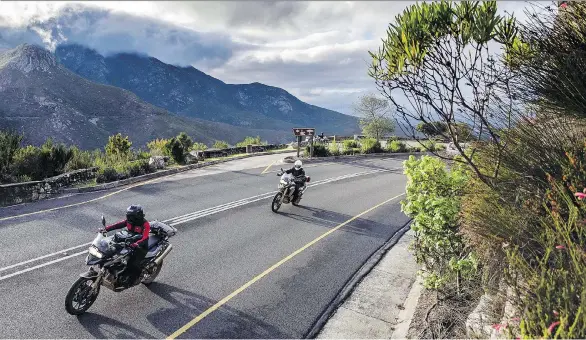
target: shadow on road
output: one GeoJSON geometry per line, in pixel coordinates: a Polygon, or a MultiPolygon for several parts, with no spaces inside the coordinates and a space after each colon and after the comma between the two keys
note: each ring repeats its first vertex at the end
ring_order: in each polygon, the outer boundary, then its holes
{"type": "MultiPolygon", "coordinates": [[[[256,338],[294,338],[294,335],[286,334],[275,327],[261,320],[224,305],[209,315],[185,333],[182,337],[195,338],[243,338],[247,339],[256,338]]],[[[147,316],[147,318],[157,329],[165,334],[171,334],[189,322],[217,302],[195,293],[158,282],[155,282],[148,287],[151,291],[171,304],[171,308],[163,308],[147,316]]]]}
{"type": "MultiPolygon", "coordinates": [[[[353,216],[322,209],[304,206],[301,205],[294,208],[301,209],[304,211],[309,212],[310,216],[286,212],[278,212],[282,215],[299,221],[330,228],[333,228],[346,221],[352,218],[353,216]]],[[[360,235],[379,238],[388,238],[388,230],[391,224],[383,224],[370,220],[361,218],[357,218],[343,227],[342,230],[348,232],[360,235]]]]}
{"type": "MultiPolygon", "coordinates": [[[[154,337],[131,326],[116,320],[97,314],[86,312],[86,313],[78,317],[80,324],[95,338],[107,338],[111,339],[115,338],[120,339],[154,339],[154,337]]],[[[120,315],[120,319],[125,316],[120,315]]]]}

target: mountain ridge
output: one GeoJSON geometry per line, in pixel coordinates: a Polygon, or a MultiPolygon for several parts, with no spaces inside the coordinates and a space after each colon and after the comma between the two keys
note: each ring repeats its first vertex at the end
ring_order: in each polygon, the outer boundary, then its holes
{"type": "Polygon", "coordinates": [[[256,82],[245,84],[228,84],[201,71],[192,66],[176,66],[165,63],[156,58],[132,53],[121,53],[105,56],[87,47],[77,44],[66,44],[57,46],[55,53],[59,61],[70,70],[90,80],[122,88],[131,91],[145,101],[180,115],[239,126],[278,130],[289,130],[294,127],[314,127],[329,134],[352,134],[360,131],[357,118],[303,102],[284,89],[256,82]]]}
{"type": "Polygon", "coordinates": [[[130,91],[113,86],[96,83],[78,75],[59,63],[57,56],[37,45],[23,44],[15,48],[0,53],[0,102],[4,103],[0,109],[0,125],[4,128],[14,129],[24,134],[26,143],[37,145],[42,144],[48,136],[59,142],[73,144],[85,149],[102,147],[106,144],[108,136],[119,132],[129,136],[136,146],[142,146],[152,139],[171,137],[182,131],[188,132],[196,141],[211,143],[216,139],[224,139],[232,143],[249,135],[260,135],[269,140],[286,141],[291,138],[283,131],[245,128],[193,118],[177,116],[164,109],[146,102],[130,91]]]}

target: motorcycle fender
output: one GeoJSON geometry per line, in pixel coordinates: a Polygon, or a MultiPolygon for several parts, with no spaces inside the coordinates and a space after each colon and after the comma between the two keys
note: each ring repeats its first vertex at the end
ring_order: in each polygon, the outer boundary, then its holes
{"type": "Polygon", "coordinates": [[[97,278],[98,277],[98,273],[92,270],[88,270],[87,272],[83,273],[80,274],[80,278],[81,277],[89,279],[97,278]]]}

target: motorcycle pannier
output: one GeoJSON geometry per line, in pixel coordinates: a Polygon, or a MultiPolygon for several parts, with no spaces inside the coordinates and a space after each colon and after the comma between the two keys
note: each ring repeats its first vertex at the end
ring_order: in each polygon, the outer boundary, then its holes
{"type": "Polygon", "coordinates": [[[160,235],[173,236],[177,233],[177,229],[171,226],[165,224],[159,221],[152,221],[151,223],[150,221],[151,232],[160,235]]]}

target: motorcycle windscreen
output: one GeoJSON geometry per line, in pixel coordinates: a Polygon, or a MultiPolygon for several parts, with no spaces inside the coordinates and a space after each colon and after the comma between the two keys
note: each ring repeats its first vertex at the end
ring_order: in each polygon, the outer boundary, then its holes
{"type": "Polygon", "coordinates": [[[100,233],[98,233],[98,234],[94,240],[93,239],[92,245],[98,249],[98,250],[106,255],[110,255],[108,254],[112,252],[111,251],[110,243],[113,237],[114,236],[105,236],[100,233]]]}

